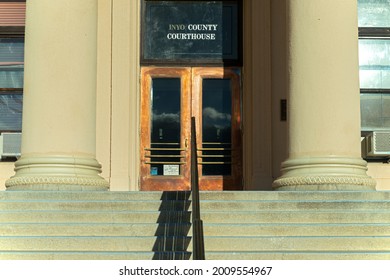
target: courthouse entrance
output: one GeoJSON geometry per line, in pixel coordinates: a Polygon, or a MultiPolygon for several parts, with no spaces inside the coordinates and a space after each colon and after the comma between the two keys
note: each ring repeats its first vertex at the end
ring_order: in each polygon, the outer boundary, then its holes
{"type": "Polygon", "coordinates": [[[240,87],[240,69],[236,68],[212,67],[184,67],[176,68],[154,67],[144,67],[142,71],[141,114],[141,190],[190,190],[190,177],[191,147],[190,143],[191,135],[191,116],[196,118],[197,149],[200,189],[209,190],[242,189],[241,104],[240,87]]]}
{"type": "Polygon", "coordinates": [[[141,80],[140,189],[145,190],[190,190],[191,149],[196,149],[198,162],[200,190],[223,190],[242,189],[241,80],[242,53],[241,48],[241,1],[209,1],[205,0],[195,1],[170,0],[162,1],[142,0],[141,41],[141,80]],[[191,147],[191,117],[195,117],[196,129],[197,147],[191,147]]]}

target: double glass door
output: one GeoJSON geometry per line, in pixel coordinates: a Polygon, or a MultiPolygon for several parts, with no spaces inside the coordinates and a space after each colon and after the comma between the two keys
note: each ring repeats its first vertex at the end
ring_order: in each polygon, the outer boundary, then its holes
{"type": "Polygon", "coordinates": [[[206,67],[184,67],[176,68],[154,67],[143,67],[141,75],[141,155],[140,182],[142,190],[190,190],[191,149],[197,149],[199,177],[199,185],[201,190],[225,190],[242,189],[242,155],[240,74],[240,68],[206,67]],[[191,147],[191,117],[195,117],[196,127],[197,147],[191,147]]]}

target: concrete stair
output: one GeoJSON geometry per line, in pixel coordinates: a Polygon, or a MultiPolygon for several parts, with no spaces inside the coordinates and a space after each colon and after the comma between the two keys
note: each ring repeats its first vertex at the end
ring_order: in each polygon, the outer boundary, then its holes
{"type": "Polygon", "coordinates": [[[191,255],[191,229],[190,193],[162,192],[132,193],[96,192],[1,192],[0,196],[0,259],[174,259],[190,259],[191,255]]]}
{"type": "Polygon", "coordinates": [[[390,259],[390,192],[245,192],[241,193],[231,192],[203,194],[201,206],[204,225],[206,259],[335,259],[390,259]]]}
{"type": "MultiPolygon", "coordinates": [[[[189,192],[9,192],[0,192],[0,259],[190,259],[192,248],[191,210],[191,197],[189,192]]],[[[201,192],[201,215],[204,225],[206,259],[390,259],[390,192],[201,192]]]]}

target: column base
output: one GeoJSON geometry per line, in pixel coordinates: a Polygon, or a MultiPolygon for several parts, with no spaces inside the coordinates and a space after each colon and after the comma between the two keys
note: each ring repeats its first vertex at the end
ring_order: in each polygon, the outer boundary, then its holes
{"type": "Polygon", "coordinates": [[[101,173],[101,165],[95,159],[87,157],[75,157],[59,155],[41,156],[43,155],[30,155],[22,156],[15,164],[15,170],[16,174],[5,182],[7,190],[37,190],[41,191],[45,190],[66,191],[70,190],[75,191],[106,191],[109,187],[109,183],[98,175],[101,173]]]}
{"type": "Polygon", "coordinates": [[[295,190],[300,191],[304,190],[311,191],[354,191],[375,190],[376,181],[366,174],[367,168],[367,163],[363,160],[359,158],[329,157],[317,157],[315,158],[307,158],[289,159],[282,164],[282,176],[273,182],[273,186],[274,190],[291,191],[295,190]]]}

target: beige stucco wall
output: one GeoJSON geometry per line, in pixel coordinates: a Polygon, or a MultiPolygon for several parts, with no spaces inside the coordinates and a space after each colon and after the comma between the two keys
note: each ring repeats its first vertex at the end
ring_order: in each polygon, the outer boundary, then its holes
{"type": "Polygon", "coordinates": [[[111,61],[112,45],[111,41],[112,31],[112,0],[105,1],[98,1],[98,33],[97,40],[98,44],[97,57],[97,98],[96,135],[96,155],[97,159],[103,166],[101,175],[108,181],[110,181],[111,173],[111,167],[110,163],[111,153],[110,144],[111,138],[111,98],[111,80],[112,72],[111,61]]]}
{"type": "Polygon", "coordinates": [[[264,190],[270,190],[273,179],[272,168],[272,109],[271,86],[271,7],[270,1],[263,1],[249,0],[244,2],[244,47],[243,54],[244,58],[243,73],[243,112],[244,116],[243,120],[244,134],[244,188],[251,190],[255,189],[264,190]]]}
{"type": "Polygon", "coordinates": [[[14,169],[14,163],[12,162],[0,162],[0,191],[6,189],[5,186],[5,181],[15,174],[14,169]]]}
{"type": "Polygon", "coordinates": [[[368,166],[368,170],[367,174],[376,180],[377,186],[376,184],[376,189],[379,190],[390,190],[390,164],[386,163],[369,163],[368,166]]]}
{"type": "Polygon", "coordinates": [[[103,177],[110,181],[111,190],[116,191],[138,190],[138,170],[139,154],[138,150],[139,94],[139,1],[113,0],[99,2],[98,43],[98,95],[97,103],[98,108],[97,125],[97,157],[103,166],[103,177]]]}
{"type": "Polygon", "coordinates": [[[287,43],[286,0],[271,0],[271,72],[271,87],[272,109],[272,140],[271,144],[272,150],[272,171],[273,179],[278,178],[281,174],[281,163],[287,158],[288,154],[287,148],[288,144],[288,121],[289,117],[287,114],[287,120],[283,121],[282,122],[280,114],[281,108],[281,100],[287,100],[287,106],[289,105],[287,93],[288,91],[287,81],[288,77],[287,66],[287,43]]]}

